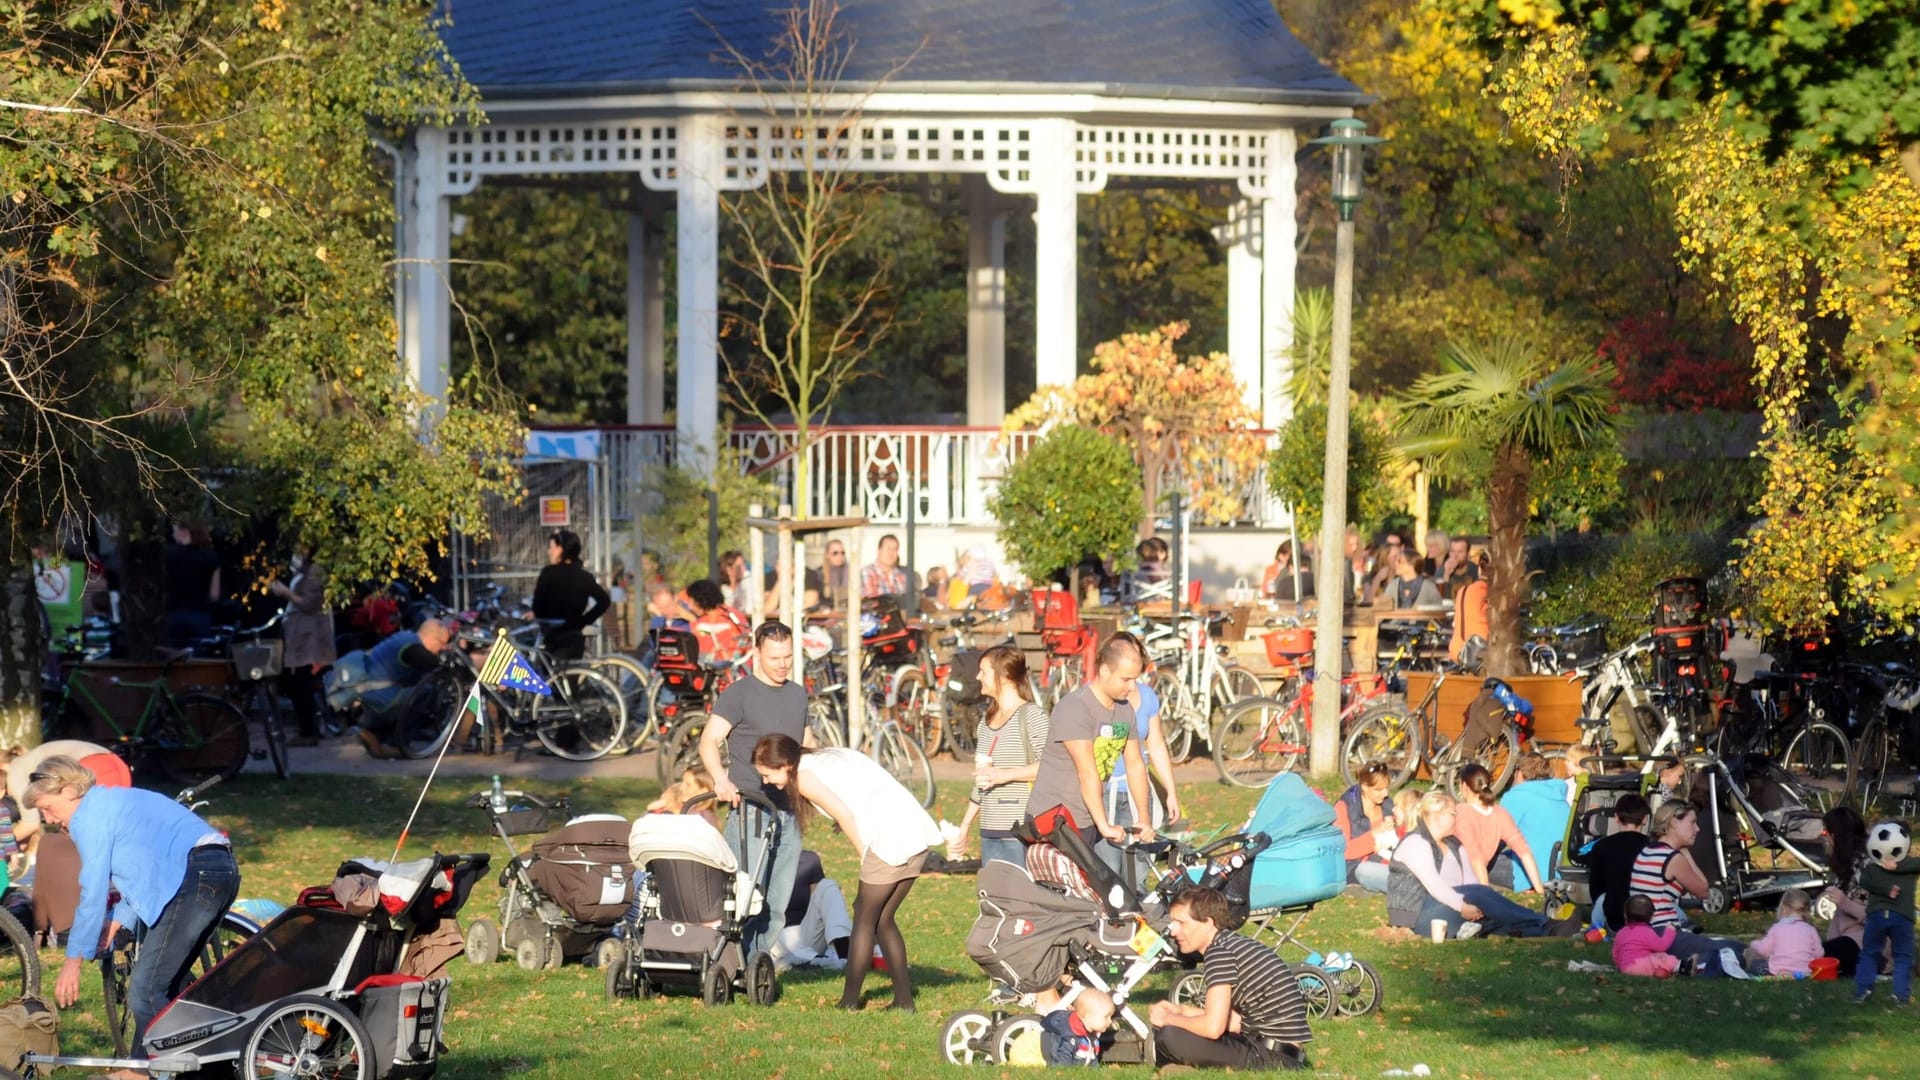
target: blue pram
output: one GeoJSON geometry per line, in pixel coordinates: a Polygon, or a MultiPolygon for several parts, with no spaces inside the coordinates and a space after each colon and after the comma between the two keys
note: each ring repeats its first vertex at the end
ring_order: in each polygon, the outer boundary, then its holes
{"type": "Polygon", "coordinates": [[[1318,951],[1297,938],[1298,928],[1317,903],[1338,895],[1346,886],[1345,837],[1335,823],[1334,809],[1297,774],[1281,773],[1269,783],[1242,832],[1265,834],[1272,842],[1254,858],[1248,898],[1250,936],[1271,938],[1273,947],[1289,946],[1305,954],[1302,964],[1325,971],[1331,997],[1331,1013],[1340,1016],[1361,1016],[1378,1008],[1384,992],[1378,971],[1350,954],[1318,951]]]}

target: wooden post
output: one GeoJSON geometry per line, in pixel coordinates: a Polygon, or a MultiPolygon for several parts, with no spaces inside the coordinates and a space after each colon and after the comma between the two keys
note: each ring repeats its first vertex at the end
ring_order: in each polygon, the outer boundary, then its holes
{"type": "MultiPolygon", "coordinates": [[[[858,586],[858,576],[849,566],[848,605],[845,622],[845,634],[848,726],[850,745],[865,747],[864,686],[861,671],[860,601],[855,594],[858,586]]],[[[853,553],[863,552],[863,531],[858,525],[851,529],[848,539],[849,563],[853,562],[853,553]]],[[[872,748],[866,747],[870,754],[872,748]]]]}
{"type": "MultiPolygon", "coordinates": [[[[748,530],[748,579],[745,583],[748,602],[747,612],[750,625],[757,626],[762,622],[764,603],[764,590],[763,579],[765,564],[765,551],[764,534],[758,526],[750,526],[748,530]]],[[[751,519],[762,518],[763,507],[757,503],[749,505],[748,512],[751,519]]]]}

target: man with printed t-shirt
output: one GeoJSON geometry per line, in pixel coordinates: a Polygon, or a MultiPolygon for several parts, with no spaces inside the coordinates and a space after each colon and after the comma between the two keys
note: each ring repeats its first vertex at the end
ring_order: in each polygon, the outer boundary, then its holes
{"type": "MultiPolygon", "coordinates": [[[[1126,739],[1122,752],[1132,806],[1151,806],[1152,794],[1131,703],[1134,686],[1144,667],[1145,653],[1137,637],[1123,631],[1108,639],[1098,652],[1093,678],[1061,699],[1051,714],[1047,746],[1042,753],[1026,810],[1029,817],[1038,816],[1058,806],[1065,807],[1089,845],[1099,836],[1116,845],[1125,841],[1125,831],[1107,820],[1093,741],[1106,732],[1126,739]]],[[[1136,827],[1139,841],[1152,840],[1152,824],[1143,820],[1136,827]]]]}

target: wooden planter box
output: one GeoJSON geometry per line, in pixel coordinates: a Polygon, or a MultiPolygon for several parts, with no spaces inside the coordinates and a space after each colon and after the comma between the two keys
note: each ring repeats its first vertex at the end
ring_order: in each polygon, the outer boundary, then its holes
{"type": "Polygon", "coordinates": [[[195,659],[176,662],[169,668],[159,662],[95,661],[75,666],[71,678],[79,679],[92,699],[83,698],[76,685],[72,704],[82,719],[78,729],[58,732],[57,737],[85,739],[107,745],[116,740],[116,734],[101,713],[128,732],[139,719],[151,692],[145,685],[159,679],[165,671],[170,688],[177,695],[202,690],[225,692],[230,684],[232,669],[230,662],[218,659],[195,659]]]}
{"type": "MultiPolygon", "coordinates": [[[[1579,741],[1583,682],[1558,676],[1522,675],[1506,680],[1515,692],[1534,705],[1534,738],[1537,743],[1552,745],[1570,745],[1579,741]]],[[[1441,689],[1436,705],[1436,725],[1440,733],[1449,737],[1457,736],[1463,726],[1466,708],[1480,691],[1483,680],[1477,677],[1456,675],[1449,677],[1441,689]]],[[[1405,674],[1406,698],[1411,707],[1424,700],[1436,675],[1416,672],[1405,674]]]]}

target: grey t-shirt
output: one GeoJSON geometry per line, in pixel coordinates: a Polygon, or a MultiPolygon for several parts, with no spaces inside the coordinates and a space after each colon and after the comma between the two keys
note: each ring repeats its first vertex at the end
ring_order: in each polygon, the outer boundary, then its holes
{"type": "Polygon", "coordinates": [[[756,676],[750,675],[735,682],[716,699],[712,712],[732,725],[726,740],[729,777],[742,792],[761,793],[779,808],[786,809],[790,805],[781,793],[763,784],[751,763],[753,749],[760,739],[771,734],[783,734],[801,742],[805,731],[808,696],[803,686],[791,680],[772,687],[756,676]]]}
{"type": "Polygon", "coordinates": [[[1072,815],[1076,825],[1083,829],[1093,826],[1094,819],[1082,795],[1079,779],[1064,743],[1070,741],[1092,741],[1102,733],[1125,737],[1131,734],[1135,719],[1132,705],[1125,701],[1116,702],[1111,710],[1103,706],[1089,687],[1083,685],[1060,700],[1051,714],[1047,744],[1040,758],[1038,772],[1027,803],[1027,815],[1031,817],[1057,806],[1065,806],[1072,815]]]}

